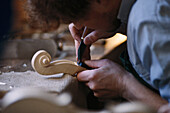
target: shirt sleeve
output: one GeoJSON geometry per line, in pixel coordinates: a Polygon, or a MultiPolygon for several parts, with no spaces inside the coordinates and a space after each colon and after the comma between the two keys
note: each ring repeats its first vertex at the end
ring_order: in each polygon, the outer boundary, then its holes
{"type": "MultiPolygon", "coordinates": [[[[147,46],[144,51],[148,51],[142,56],[148,56],[149,53],[150,59],[149,57],[150,61],[144,63],[147,64],[146,67],[150,74],[150,78],[151,84],[159,90],[161,96],[170,102],[170,12],[169,14],[170,8],[170,3],[165,0],[161,0],[157,5],[156,15],[155,18],[151,21],[146,21],[142,23],[141,24],[140,30],[143,35],[143,37],[146,41],[148,43],[144,45],[148,45],[147,46]]],[[[147,57],[142,57],[144,58],[143,61],[146,61],[147,57]]],[[[139,45],[137,46],[141,46],[143,45],[139,45]]]]}
{"type": "Polygon", "coordinates": [[[165,29],[160,28],[162,27],[156,27],[158,28],[154,29],[152,33],[155,33],[153,38],[152,36],[151,39],[150,47],[151,51],[151,56],[152,60],[150,70],[150,78],[153,85],[160,91],[160,95],[164,98],[170,102],[170,32],[169,32],[165,29]]]}

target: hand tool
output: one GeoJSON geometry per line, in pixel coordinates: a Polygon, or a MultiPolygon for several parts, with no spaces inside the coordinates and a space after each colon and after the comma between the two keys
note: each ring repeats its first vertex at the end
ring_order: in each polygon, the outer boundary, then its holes
{"type": "Polygon", "coordinates": [[[78,49],[78,59],[77,63],[78,65],[83,67],[87,69],[92,69],[92,68],[86,65],[82,60],[86,47],[86,45],[84,43],[84,37],[86,36],[87,32],[88,32],[87,27],[85,27],[83,33],[81,37],[81,41],[80,45],[78,49]]]}

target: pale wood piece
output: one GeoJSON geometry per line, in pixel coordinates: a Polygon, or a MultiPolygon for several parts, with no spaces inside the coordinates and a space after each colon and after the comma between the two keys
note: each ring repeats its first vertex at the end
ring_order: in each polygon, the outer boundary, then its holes
{"type": "Polygon", "coordinates": [[[72,98],[70,94],[66,93],[59,94],[55,95],[45,91],[45,90],[37,88],[19,88],[21,89],[17,89],[13,90],[5,95],[5,96],[2,100],[2,105],[1,105],[3,113],[75,113],[74,109],[70,110],[69,106],[73,105],[74,106],[72,103],[72,98]],[[71,111],[73,112],[70,112],[71,111]]]}
{"type": "Polygon", "coordinates": [[[12,91],[7,94],[1,101],[2,112],[5,113],[157,113],[156,110],[153,109],[145,104],[137,102],[130,103],[130,102],[116,105],[112,104],[106,107],[105,110],[99,111],[91,111],[87,109],[82,109],[77,106],[72,102],[72,98],[70,94],[68,93],[63,93],[55,95],[38,88],[21,88],[12,91]]]}
{"type": "Polygon", "coordinates": [[[39,74],[46,75],[52,75],[60,73],[63,73],[68,74],[74,76],[76,73],[86,70],[86,69],[82,67],[77,65],[77,63],[72,61],[66,60],[59,60],[51,61],[51,56],[46,51],[42,50],[41,50],[37,52],[36,52],[33,57],[31,62],[33,69],[39,73],[39,74]]]}

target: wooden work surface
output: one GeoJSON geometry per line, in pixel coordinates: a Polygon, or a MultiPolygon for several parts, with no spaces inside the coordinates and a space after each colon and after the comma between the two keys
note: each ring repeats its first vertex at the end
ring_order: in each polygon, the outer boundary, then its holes
{"type": "Polygon", "coordinates": [[[31,71],[28,71],[24,72],[12,72],[4,73],[1,75],[0,76],[0,82],[1,84],[0,91],[5,92],[7,92],[14,89],[18,88],[33,87],[40,88],[44,89],[49,92],[58,94],[65,91],[71,93],[71,94],[73,97],[73,102],[77,105],[83,107],[87,106],[86,105],[86,101],[85,97],[86,97],[85,93],[83,93],[83,88],[84,86],[79,85],[79,84],[76,78],[69,75],[57,75],[49,77],[45,77],[41,75],[40,76],[37,72],[31,71]]]}

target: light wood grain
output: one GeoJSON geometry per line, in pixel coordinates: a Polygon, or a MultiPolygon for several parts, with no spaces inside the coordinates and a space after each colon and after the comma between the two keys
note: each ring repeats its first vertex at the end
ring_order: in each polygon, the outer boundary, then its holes
{"type": "Polygon", "coordinates": [[[75,74],[84,70],[86,70],[85,68],[78,66],[76,62],[71,61],[67,60],[59,60],[51,61],[51,56],[46,51],[42,50],[41,50],[37,52],[36,52],[33,57],[31,62],[33,69],[39,73],[39,74],[44,75],[52,75],[60,73],[70,74],[70,75],[74,76],[75,74]]]}

